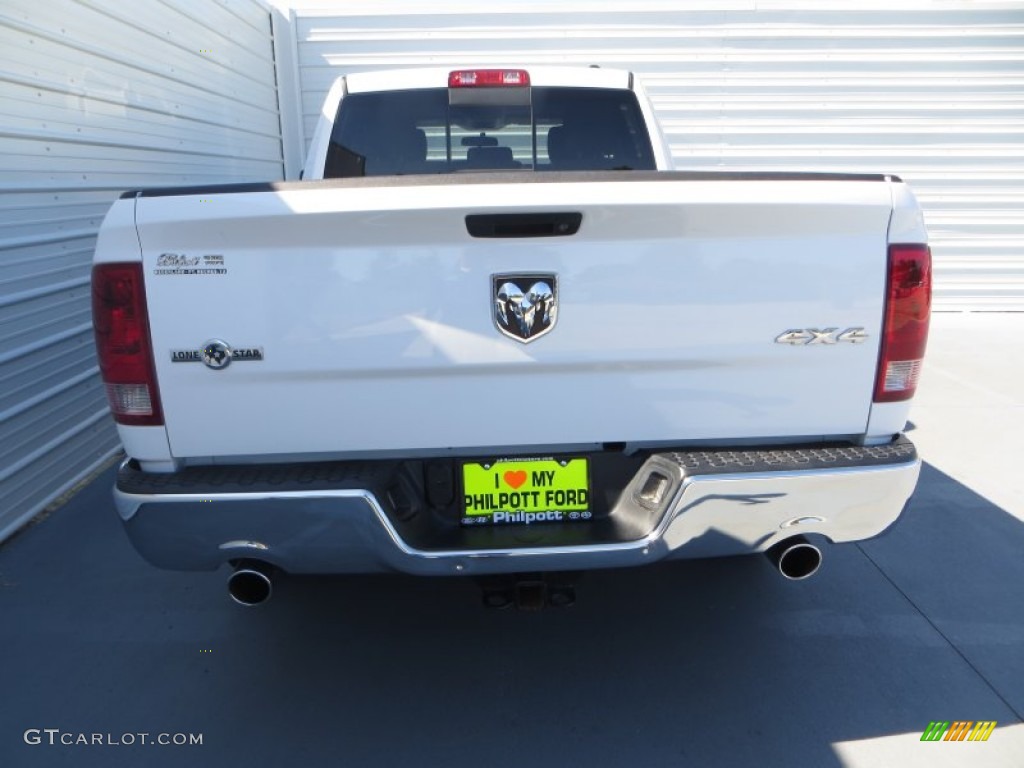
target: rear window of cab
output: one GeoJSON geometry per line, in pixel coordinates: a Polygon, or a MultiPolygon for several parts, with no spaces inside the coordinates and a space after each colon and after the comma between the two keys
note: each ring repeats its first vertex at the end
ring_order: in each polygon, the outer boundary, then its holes
{"type": "Polygon", "coordinates": [[[655,170],[654,154],[635,93],[620,89],[557,87],[535,87],[526,89],[481,89],[480,98],[460,96],[457,101],[449,97],[449,89],[441,88],[349,94],[342,99],[333,128],[324,173],[325,178],[506,170],[566,171],[593,170],[655,170]]]}

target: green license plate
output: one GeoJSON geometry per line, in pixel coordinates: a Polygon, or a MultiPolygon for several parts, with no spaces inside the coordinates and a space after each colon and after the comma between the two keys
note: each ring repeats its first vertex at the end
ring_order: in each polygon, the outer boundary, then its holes
{"type": "Polygon", "coordinates": [[[566,459],[512,459],[489,462],[465,462],[462,467],[463,492],[462,521],[465,525],[492,524],[496,525],[586,521],[592,518],[590,502],[589,463],[587,458],[566,459]]]}

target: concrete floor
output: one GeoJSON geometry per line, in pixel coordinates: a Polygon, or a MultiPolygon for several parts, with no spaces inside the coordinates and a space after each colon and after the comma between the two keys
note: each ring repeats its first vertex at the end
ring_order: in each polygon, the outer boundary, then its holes
{"type": "Polygon", "coordinates": [[[912,435],[928,463],[912,507],[890,534],[869,543],[829,549],[820,575],[804,583],[784,583],[762,557],[668,564],[645,569],[587,574],[576,607],[533,614],[482,611],[474,585],[456,580],[418,580],[402,577],[282,579],[270,604],[250,611],[228,603],[221,574],[171,573],[150,568],[131,549],[111,508],[111,468],[58,511],[0,548],[0,766],[507,766],[921,766],[1024,767],[1024,485],[1018,436],[1024,433],[1024,315],[937,315],[912,435]],[[25,744],[28,728],[90,734],[202,734],[202,746],[94,745],[25,744]],[[931,720],[997,720],[998,727],[986,743],[922,743],[919,736],[931,720]]]}

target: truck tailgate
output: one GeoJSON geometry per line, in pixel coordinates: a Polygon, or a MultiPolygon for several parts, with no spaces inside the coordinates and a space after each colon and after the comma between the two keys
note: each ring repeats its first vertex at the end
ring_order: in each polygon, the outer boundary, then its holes
{"type": "Polygon", "coordinates": [[[281,189],[142,196],[135,201],[156,365],[171,451],[176,457],[238,456],[523,448],[547,445],[836,436],[863,434],[869,415],[885,295],[887,231],[892,204],[890,185],[883,180],[687,178],[672,174],[637,178],[625,173],[593,180],[534,177],[529,183],[492,175],[409,182],[387,179],[283,185],[281,189]],[[556,275],[557,322],[548,334],[524,344],[497,332],[494,274],[556,275]],[[580,213],[579,232],[564,236],[479,238],[467,232],[467,214],[580,213]],[[790,330],[864,328],[863,343],[785,344],[775,340],[790,330]],[[188,354],[220,339],[240,353],[232,364],[214,371],[188,354]]]}

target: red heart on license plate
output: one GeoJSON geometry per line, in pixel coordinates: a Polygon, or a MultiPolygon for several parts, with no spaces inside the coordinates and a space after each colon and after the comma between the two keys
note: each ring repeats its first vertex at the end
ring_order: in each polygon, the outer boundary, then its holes
{"type": "Polygon", "coordinates": [[[527,473],[523,469],[518,471],[508,471],[504,473],[504,480],[508,485],[514,489],[517,489],[525,483],[527,478],[527,473]]]}

